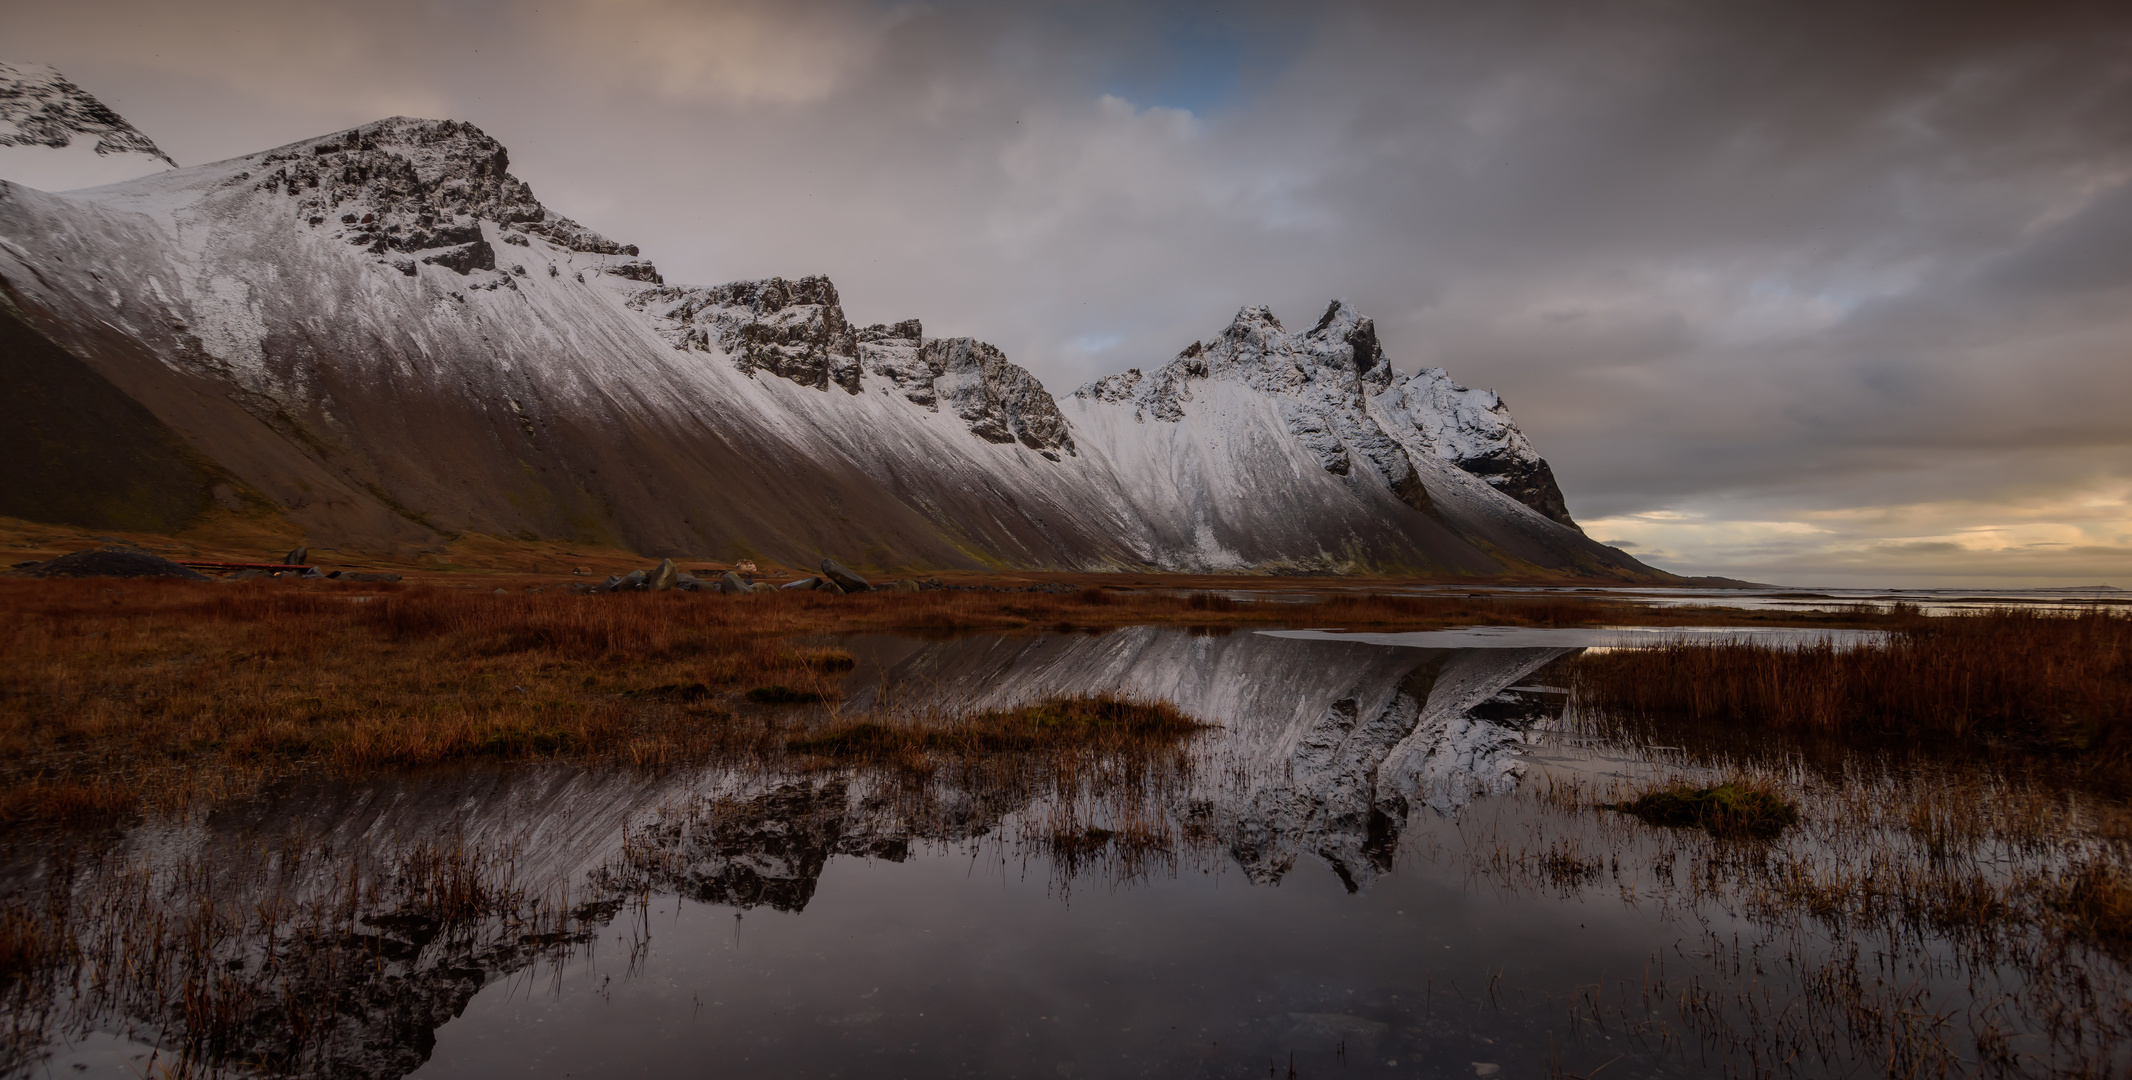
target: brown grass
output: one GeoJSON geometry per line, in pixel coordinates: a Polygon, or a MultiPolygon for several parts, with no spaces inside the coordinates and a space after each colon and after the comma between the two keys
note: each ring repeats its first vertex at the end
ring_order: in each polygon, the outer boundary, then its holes
{"type": "Polygon", "coordinates": [[[2132,880],[2124,867],[2102,859],[2090,859],[2079,864],[2047,893],[2054,908],[2067,919],[2076,933],[2123,958],[2132,959],[2132,880]]]}
{"type": "Polygon", "coordinates": [[[2063,757],[2116,784],[2132,785],[2132,616],[2098,612],[2066,615],[2014,610],[1913,620],[1892,628],[1885,644],[1846,649],[1824,644],[1804,647],[1742,643],[1688,644],[1586,656],[1575,664],[1574,683],[1580,705],[1599,712],[1732,728],[1742,725],[1803,732],[1880,736],[1951,743],[1986,743],[2030,754],[2063,757]]]}
{"type": "Polygon", "coordinates": [[[789,700],[832,699],[850,653],[801,641],[834,633],[1104,628],[1149,623],[1179,623],[1214,632],[1247,624],[1418,628],[1463,623],[1510,625],[1707,621],[1709,613],[1555,596],[1335,596],[1313,604],[1241,600],[1217,593],[1096,587],[1075,593],[950,590],[834,597],[809,592],[733,597],[679,593],[583,595],[552,587],[514,592],[422,585],[265,582],[222,584],[105,580],[0,580],[0,821],[71,820],[126,813],[138,803],[177,804],[207,789],[239,791],[294,768],[387,769],[464,759],[604,755],[640,765],[680,760],[726,744],[751,689],[789,700]]]}

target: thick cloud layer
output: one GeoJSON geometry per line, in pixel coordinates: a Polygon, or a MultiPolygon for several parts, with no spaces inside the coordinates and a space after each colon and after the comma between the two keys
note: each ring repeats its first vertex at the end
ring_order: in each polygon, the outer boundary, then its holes
{"type": "Polygon", "coordinates": [[[1300,320],[1342,295],[1373,316],[1400,367],[1435,366],[1504,392],[1590,530],[1668,568],[1806,583],[2132,583],[2132,20],[2117,4],[1795,3],[1330,4],[1289,7],[596,1],[377,3],[7,3],[10,53],[53,64],[111,103],[186,165],[254,150],[398,112],[469,119],[503,140],[543,201],[654,256],[672,281],[829,272],[859,321],[923,316],[931,333],[974,334],[997,343],[1059,391],[1125,366],[1157,365],[1252,302],[1300,320]]]}

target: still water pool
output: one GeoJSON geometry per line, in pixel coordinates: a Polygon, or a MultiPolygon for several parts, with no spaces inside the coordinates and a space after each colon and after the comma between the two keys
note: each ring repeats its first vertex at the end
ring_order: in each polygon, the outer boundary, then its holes
{"type": "Polygon", "coordinates": [[[1699,757],[1579,722],[1564,686],[1577,650],[1643,641],[1623,632],[1217,633],[1136,627],[1107,633],[843,638],[856,663],[833,702],[763,720],[795,731],[838,715],[925,716],[1095,692],[1167,700],[1212,728],[1148,757],[853,767],[775,757],[646,770],[542,764],[305,783],[192,821],[139,826],[115,841],[113,865],[139,875],[149,904],[201,903],[174,883],[212,881],[210,905],[232,913],[211,946],[228,981],[64,1000],[39,1017],[16,1016],[47,1054],[22,1072],[139,1076],[167,1054],[198,1000],[228,1011],[211,1065],[358,1076],[1635,1076],[1945,1074],[2127,1069],[2128,977],[2120,959],[2029,925],[1983,926],[1933,897],[2011,893],[2091,855],[2087,833],[2024,841],[1975,808],[2048,804],[2076,816],[2096,807],[2028,780],[1859,755],[1829,763],[1781,746],[1699,757]],[[1722,841],[1695,830],[1661,829],[1601,807],[1652,777],[1718,778],[1745,770],[1797,793],[1805,820],[1773,842],[1722,841]],[[456,922],[407,914],[405,895],[434,897],[457,866],[478,866],[521,900],[456,922]],[[1919,831],[1936,791],[1962,795],[1967,831],[1919,831]],[[286,908],[323,914],[264,922],[245,913],[286,908]]]}

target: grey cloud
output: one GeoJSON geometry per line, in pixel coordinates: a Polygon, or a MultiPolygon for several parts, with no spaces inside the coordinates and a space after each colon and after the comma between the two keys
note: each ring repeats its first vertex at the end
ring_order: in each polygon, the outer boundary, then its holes
{"type": "Polygon", "coordinates": [[[1900,554],[1959,554],[1965,550],[1959,545],[1951,542],[1922,541],[1902,543],[1883,543],[1877,546],[1877,552],[1893,555],[1900,554]]]}
{"type": "Polygon", "coordinates": [[[1339,295],[1373,316],[1400,367],[1434,365],[1505,394],[1586,518],[1685,504],[1780,519],[1822,509],[1962,497],[2012,499],[2040,484],[2132,478],[2132,363],[2132,65],[2132,16],[2110,3],[1360,3],[1213,6],[808,3],[543,5],[379,0],[353,21],[338,4],[24,4],[9,12],[10,52],[66,69],[190,164],[373,119],[364,110],[427,107],[478,123],[512,148],[515,170],[558,210],[646,249],[673,281],[828,272],[861,322],[921,316],[930,330],[993,340],[1059,391],[1124,366],[1157,364],[1253,302],[1299,320],[1339,295]]]}

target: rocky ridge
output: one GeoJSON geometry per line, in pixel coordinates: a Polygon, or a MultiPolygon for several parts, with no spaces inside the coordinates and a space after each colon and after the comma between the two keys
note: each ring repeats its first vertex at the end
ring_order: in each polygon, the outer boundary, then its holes
{"type": "Polygon", "coordinates": [[[102,102],[45,64],[0,62],[0,146],[22,146],[69,147],[77,137],[94,139],[93,151],[100,155],[134,153],[147,155],[175,168],[177,164],[144,134],[102,102]]]}
{"type": "Polygon", "coordinates": [[[627,300],[628,306],[652,316],[662,337],[677,349],[726,354],[743,373],[762,371],[820,391],[835,386],[852,395],[860,394],[867,373],[888,381],[905,400],[937,413],[944,402],[974,435],[994,443],[1021,443],[1053,461],[1074,452],[1069,426],[1040,382],[993,346],[969,337],[925,339],[920,319],[854,329],[845,316],[835,286],[826,277],[812,276],[790,281],[779,277],[706,288],[665,286],[640,291],[627,300]]]}
{"type": "MultiPolygon", "coordinates": [[[[528,233],[574,251],[635,257],[637,246],[619,244],[541,206],[526,183],[510,175],[507,149],[471,124],[395,117],[276,150],[261,156],[250,178],[258,191],[278,191],[297,201],[311,228],[329,227],[333,236],[374,255],[411,277],[417,260],[463,273],[496,269],[495,253],[479,224],[485,220],[506,227],[503,242],[523,244],[528,233]]],[[[618,263],[608,271],[640,280],[658,280],[647,262],[618,263]]]]}
{"type": "Polygon", "coordinates": [[[1073,396],[1094,401],[1134,406],[1136,418],[1174,423],[1184,418],[1195,382],[1228,381],[1278,396],[1284,426],[1328,474],[1347,476],[1358,464],[1373,470],[1402,501],[1425,513],[1433,508],[1410,455],[1425,454],[1443,458],[1559,524],[1575,528],[1550,468],[1515,425],[1499,396],[1488,390],[1472,391],[1451,381],[1441,368],[1402,375],[1386,359],[1372,321],[1341,300],[1333,300],[1311,330],[1290,333],[1266,306],[1244,307],[1220,336],[1186,346],[1172,361],[1150,374],[1135,368],[1085,384],[1073,396]]]}
{"type": "Polygon", "coordinates": [[[60,197],[0,186],[0,275],[26,333],[92,369],[67,386],[101,382],[166,424],[142,445],[191,443],[210,465],[199,486],[238,482],[315,533],[347,544],[432,543],[460,532],[592,538],[661,556],[753,551],[795,563],[832,551],[865,552],[869,564],[1329,571],[1396,568],[1489,574],[1516,567],[1634,577],[1651,571],[1566,529],[1552,478],[1496,398],[1429,371],[1408,377],[1391,369],[1370,320],[1338,301],[1309,330],[1292,334],[1265,308],[1246,308],[1231,327],[1160,369],[1100,379],[1063,403],[995,346],[967,337],[928,337],[919,319],[854,327],[827,277],[761,279],[708,287],[671,285],[637,252],[545,208],[510,170],[507,150],[471,124],[400,117],[223,162],[60,197]]]}

